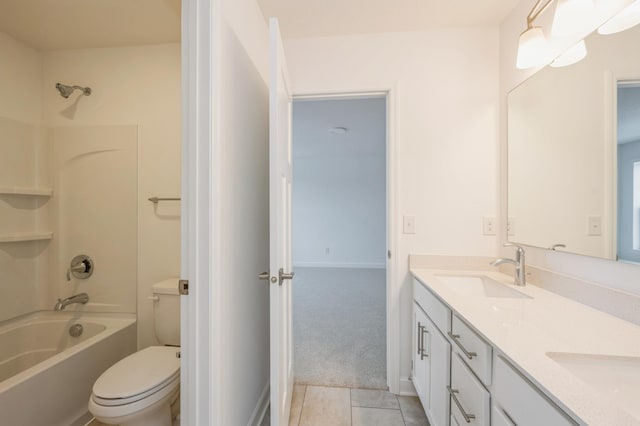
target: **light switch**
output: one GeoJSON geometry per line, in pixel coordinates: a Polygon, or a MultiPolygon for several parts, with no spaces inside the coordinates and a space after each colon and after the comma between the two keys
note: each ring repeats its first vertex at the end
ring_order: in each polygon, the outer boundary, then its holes
{"type": "Polygon", "coordinates": [[[403,216],[403,233],[406,234],[415,234],[415,217],[413,216],[403,216]]]}
{"type": "Polygon", "coordinates": [[[600,236],[602,233],[602,229],[601,216],[588,216],[588,235],[591,236],[600,236]]]}

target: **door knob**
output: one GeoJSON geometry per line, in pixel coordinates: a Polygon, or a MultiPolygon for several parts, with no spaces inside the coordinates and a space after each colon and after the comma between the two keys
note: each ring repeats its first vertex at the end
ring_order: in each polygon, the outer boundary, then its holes
{"type": "MultiPolygon", "coordinates": [[[[263,272],[259,274],[258,277],[261,280],[269,280],[270,276],[269,277],[269,272],[263,272]]],[[[277,282],[277,278],[274,276],[275,277],[271,277],[270,281],[273,283],[275,283],[277,282]]]]}
{"type": "Polygon", "coordinates": [[[279,285],[283,285],[282,284],[284,280],[289,280],[293,279],[294,275],[294,272],[288,273],[284,273],[284,272],[283,268],[280,268],[279,271],[279,285]]]}

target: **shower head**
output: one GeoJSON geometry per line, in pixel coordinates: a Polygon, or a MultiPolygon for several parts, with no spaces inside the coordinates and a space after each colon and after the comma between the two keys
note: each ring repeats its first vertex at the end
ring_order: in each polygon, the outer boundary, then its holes
{"type": "Polygon", "coordinates": [[[55,87],[59,92],[62,97],[67,98],[72,94],[74,90],[78,89],[82,91],[84,95],[86,95],[87,96],[91,94],[91,88],[89,87],[74,86],[70,86],[59,83],[57,83],[55,87]]]}

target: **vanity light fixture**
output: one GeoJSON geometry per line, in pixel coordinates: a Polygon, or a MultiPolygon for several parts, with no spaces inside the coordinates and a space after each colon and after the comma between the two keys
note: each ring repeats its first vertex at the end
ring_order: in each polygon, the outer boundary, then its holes
{"type": "Polygon", "coordinates": [[[624,31],[640,24],[640,0],[635,0],[614,16],[597,30],[599,34],[606,35],[612,34],[624,31]]]}
{"type": "Polygon", "coordinates": [[[541,27],[533,25],[537,17],[546,10],[554,0],[548,0],[543,4],[543,0],[537,0],[533,8],[527,16],[527,29],[519,36],[519,44],[516,65],[518,69],[525,69],[545,65],[550,59],[550,51],[548,42],[541,27]]]}
{"type": "Polygon", "coordinates": [[[587,55],[587,50],[586,45],[583,39],[576,44],[572,47],[567,50],[561,55],[554,60],[550,65],[552,67],[562,67],[571,65],[576,63],[584,59],[587,55]]]}
{"type": "Polygon", "coordinates": [[[596,8],[593,0],[557,0],[556,7],[551,31],[552,37],[571,37],[582,34],[595,16],[596,8]]]}

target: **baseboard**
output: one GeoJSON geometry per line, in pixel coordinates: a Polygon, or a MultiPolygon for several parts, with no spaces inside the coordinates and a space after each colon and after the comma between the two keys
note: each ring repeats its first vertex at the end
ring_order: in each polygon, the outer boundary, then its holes
{"type": "Polygon", "coordinates": [[[401,377],[400,382],[400,390],[399,395],[406,396],[417,396],[417,394],[415,390],[415,388],[410,378],[406,377],[401,377]]]}
{"type": "Polygon", "coordinates": [[[358,263],[324,262],[298,262],[294,261],[293,264],[294,268],[298,267],[323,268],[348,268],[371,269],[386,269],[386,263],[358,263]]]}
{"type": "Polygon", "coordinates": [[[250,426],[260,426],[264,418],[270,403],[270,382],[271,381],[267,380],[259,399],[257,404],[251,416],[247,425],[250,426]]]}

